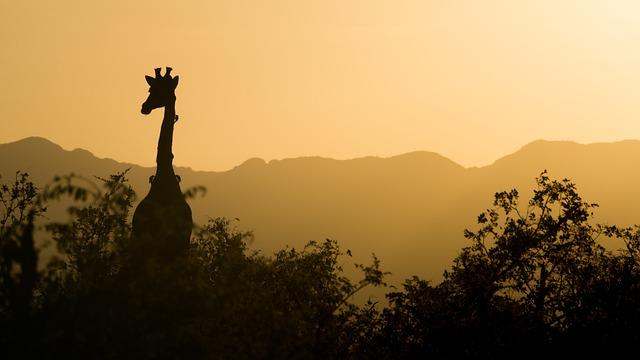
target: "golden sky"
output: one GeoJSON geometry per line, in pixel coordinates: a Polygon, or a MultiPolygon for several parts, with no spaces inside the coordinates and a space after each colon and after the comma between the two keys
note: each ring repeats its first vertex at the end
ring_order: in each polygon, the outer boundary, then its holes
{"type": "Polygon", "coordinates": [[[180,118],[174,138],[175,163],[203,170],[226,170],[253,156],[269,159],[310,155],[345,158],[373,155],[387,156],[417,150],[436,151],[466,166],[485,165],[535,139],[558,139],[593,142],[640,138],[640,5],[637,1],[489,0],[284,0],[172,1],[0,0],[0,55],[1,77],[0,139],[2,143],[34,135],[46,137],[68,149],[82,147],[100,156],[152,166],[162,114],[157,110],[145,118],[139,109],[148,92],[144,74],[152,75],[154,67],[170,65],[180,77],[176,108],[180,118]]]}

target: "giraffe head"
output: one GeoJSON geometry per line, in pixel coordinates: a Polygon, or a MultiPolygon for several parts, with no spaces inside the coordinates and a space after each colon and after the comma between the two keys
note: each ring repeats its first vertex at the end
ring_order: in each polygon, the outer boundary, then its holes
{"type": "Polygon", "coordinates": [[[150,87],[149,90],[149,95],[145,102],[142,104],[141,113],[147,115],[154,109],[163,107],[176,99],[175,94],[175,88],[178,86],[179,76],[173,77],[170,75],[172,68],[166,66],[166,72],[164,76],[160,76],[161,68],[155,68],[155,77],[145,76],[145,78],[150,87]]]}

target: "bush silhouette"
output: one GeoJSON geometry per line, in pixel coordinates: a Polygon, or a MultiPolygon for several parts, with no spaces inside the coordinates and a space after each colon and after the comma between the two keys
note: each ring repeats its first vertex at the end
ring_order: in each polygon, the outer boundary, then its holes
{"type": "Polygon", "coordinates": [[[370,354],[371,358],[414,358],[418,357],[449,358],[501,358],[522,357],[596,355],[608,356],[630,350],[638,340],[640,327],[638,312],[639,280],[637,248],[640,233],[637,227],[623,229],[591,223],[592,211],[597,205],[584,202],[578,194],[575,185],[568,180],[551,180],[544,171],[537,179],[537,188],[526,206],[520,206],[517,190],[496,193],[493,206],[478,217],[478,229],[474,231],[465,230],[465,236],[472,244],[462,250],[450,270],[445,271],[443,282],[435,286],[416,277],[406,281],[402,291],[388,294],[390,305],[380,313],[380,331],[372,338],[363,351],[377,350],[370,354]],[[627,250],[617,253],[608,252],[597,240],[620,236],[627,245],[627,250]]]}
{"type": "Polygon", "coordinates": [[[270,256],[249,250],[252,233],[238,231],[229,219],[215,218],[194,231],[188,252],[171,263],[152,257],[141,264],[132,256],[130,211],[136,195],[127,184],[125,172],[100,180],[100,185],[74,175],[59,177],[41,190],[35,187],[26,174],[18,173],[12,182],[1,186],[0,231],[0,344],[8,358],[133,358],[152,359],[191,358],[440,358],[444,359],[598,355],[607,356],[630,349],[638,341],[640,326],[640,273],[639,269],[640,229],[593,224],[592,217],[596,205],[583,202],[571,180],[552,180],[543,172],[531,199],[522,205],[517,190],[496,193],[493,206],[478,217],[476,229],[464,231],[470,244],[461,251],[439,285],[414,277],[405,281],[402,289],[387,293],[388,305],[351,303],[352,296],[366,286],[383,286],[385,273],[375,255],[371,266],[359,265],[364,278],[357,283],[343,275],[342,263],[349,252],[343,252],[335,241],[311,242],[302,249],[284,248],[270,256]],[[69,222],[48,222],[45,226],[58,254],[38,266],[38,253],[34,240],[34,224],[45,222],[46,204],[68,196],[77,201],[69,209],[69,222]],[[627,247],[617,252],[606,251],[600,242],[619,237],[627,247]]]}
{"type": "MultiPolygon", "coordinates": [[[[30,284],[27,290],[38,298],[29,300],[33,310],[25,324],[15,314],[12,289],[26,284],[2,282],[2,344],[4,348],[22,356],[64,358],[239,358],[338,357],[349,350],[346,336],[361,308],[349,303],[350,297],[366,285],[383,285],[378,259],[370,266],[361,266],[365,278],[360,283],[354,283],[343,275],[339,259],[344,255],[335,241],[311,242],[302,250],[284,249],[270,257],[248,250],[247,243],[253,234],[235,230],[230,221],[222,218],[212,219],[194,234],[188,255],[176,261],[164,263],[160,258],[145,262],[143,270],[131,255],[129,212],[135,196],[122,173],[101,180],[102,186],[83,186],[84,179],[73,176],[59,177],[39,193],[25,174],[19,175],[21,181],[3,187],[3,194],[18,194],[21,208],[5,207],[4,216],[11,220],[3,226],[2,247],[11,247],[29,225],[18,212],[30,209],[44,209],[43,203],[69,196],[80,202],[69,208],[72,221],[65,223],[48,223],[46,227],[58,248],[59,256],[51,261],[38,275],[38,284],[30,284]],[[26,328],[20,335],[13,330],[18,325],[26,328]]],[[[19,256],[3,251],[3,276],[14,277],[12,264],[21,261],[19,256]]],[[[32,243],[29,251],[36,252],[32,243]]]]}

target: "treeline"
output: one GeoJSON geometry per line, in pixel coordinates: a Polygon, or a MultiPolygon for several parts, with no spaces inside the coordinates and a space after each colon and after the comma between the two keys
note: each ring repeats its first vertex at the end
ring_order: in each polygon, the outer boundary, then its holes
{"type": "Polygon", "coordinates": [[[352,296],[367,286],[385,286],[385,274],[375,256],[370,265],[359,265],[363,278],[357,282],[345,276],[341,265],[351,252],[341,250],[335,241],[311,242],[302,249],[283,249],[270,256],[255,252],[246,247],[253,234],[236,230],[228,219],[213,219],[195,230],[189,252],[169,263],[151,259],[141,262],[131,255],[129,212],[136,197],[123,172],[94,184],[73,176],[60,177],[40,190],[23,173],[0,187],[0,358],[107,359],[256,359],[351,358],[384,359],[414,358],[459,359],[539,358],[545,356],[611,356],[633,350],[640,339],[640,229],[593,224],[594,205],[583,201],[570,180],[553,180],[542,172],[531,200],[521,203],[517,190],[497,193],[492,207],[478,217],[476,229],[464,231],[470,246],[463,248],[438,285],[415,277],[387,294],[387,304],[353,302],[352,296]],[[76,201],[69,209],[70,222],[52,222],[45,217],[47,204],[69,197],[76,201]],[[43,225],[58,256],[42,261],[34,240],[34,223],[43,225]],[[625,246],[616,252],[607,251],[601,244],[618,238],[625,246]]]}

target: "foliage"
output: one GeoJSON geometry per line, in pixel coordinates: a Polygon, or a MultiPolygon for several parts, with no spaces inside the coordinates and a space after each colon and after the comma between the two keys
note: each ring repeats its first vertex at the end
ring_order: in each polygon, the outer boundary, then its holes
{"type": "MultiPolygon", "coordinates": [[[[147,268],[139,268],[130,255],[130,232],[129,214],[135,195],[126,182],[126,172],[101,180],[101,186],[74,175],[55,178],[53,183],[38,191],[23,173],[14,187],[22,207],[10,207],[6,216],[19,225],[23,219],[14,209],[45,209],[40,204],[68,197],[78,201],[68,208],[72,220],[63,223],[49,222],[45,227],[58,249],[59,256],[39,272],[38,280],[28,291],[38,299],[28,300],[34,307],[20,334],[13,332],[18,323],[9,318],[2,326],[2,343],[4,347],[32,357],[103,358],[169,358],[200,357],[231,358],[313,357],[320,353],[332,358],[349,350],[344,333],[351,327],[359,308],[349,302],[349,298],[367,285],[384,285],[380,262],[375,256],[371,266],[357,265],[363,272],[363,280],[355,283],[342,274],[341,260],[345,255],[335,241],[311,242],[301,250],[285,249],[268,256],[248,250],[247,243],[252,240],[252,233],[235,230],[230,221],[222,218],[212,219],[194,233],[190,253],[172,263],[145,262],[147,268]]],[[[196,189],[184,195],[191,196],[203,191],[196,189]]],[[[4,308],[3,314],[15,313],[12,309],[4,308]]],[[[2,293],[3,302],[9,297],[2,293]]],[[[4,255],[3,260],[14,261],[4,255]]]]}
{"type": "Polygon", "coordinates": [[[131,228],[128,222],[129,212],[135,198],[134,190],[126,183],[126,171],[109,177],[110,179],[96,178],[103,183],[102,187],[92,186],[92,192],[77,184],[74,180],[87,180],[75,176],[57,177],[51,185],[44,189],[42,196],[45,200],[58,199],[66,194],[83,202],[69,206],[68,211],[73,219],[68,223],[49,223],[46,227],[58,247],[59,252],[65,257],[64,261],[59,261],[53,264],[52,270],[74,277],[74,281],[88,285],[100,284],[102,277],[115,275],[123,264],[118,262],[124,260],[131,228]]]}
{"type": "Polygon", "coordinates": [[[606,355],[627,349],[639,339],[640,321],[638,306],[640,276],[637,253],[640,227],[621,229],[614,226],[594,225],[590,221],[597,205],[584,202],[578,194],[575,185],[568,180],[551,180],[544,171],[537,179],[537,187],[527,205],[521,208],[517,190],[496,193],[493,206],[478,217],[478,230],[465,230],[465,236],[472,243],[461,251],[450,270],[445,271],[443,282],[435,286],[417,278],[406,280],[403,291],[387,294],[391,305],[381,312],[381,331],[368,345],[368,349],[377,349],[372,357],[385,358],[430,356],[436,358],[508,358],[526,351],[526,357],[535,357],[566,352],[571,354],[606,355]],[[627,250],[617,254],[606,251],[598,239],[606,241],[612,237],[621,237],[627,245],[627,250]]]}
{"type": "MultiPolygon", "coordinates": [[[[100,185],[74,175],[58,177],[41,191],[30,182],[27,174],[17,173],[14,182],[1,186],[0,240],[0,345],[12,357],[37,358],[368,358],[376,359],[425,358],[453,359],[558,356],[609,356],[630,349],[640,338],[640,226],[623,228],[591,222],[595,205],[583,201],[571,180],[553,180],[543,171],[530,200],[522,204],[517,190],[496,193],[493,206],[477,217],[478,228],[464,233],[470,244],[462,249],[439,285],[414,277],[406,280],[401,289],[387,294],[388,305],[352,303],[352,296],[367,286],[385,286],[385,275],[375,254],[370,265],[357,264],[363,278],[355,283],[343,274],[342,262],[352,254],[342,251],[336,241],[311,242],[301,249],[285,248],[269,256],[249,249],[254,234],[236,229],[232,221],[222,218],[212,219],[194,231],[189,252],[171,262],[150,259],[141,266],[131,254],[130,210],[136,198],[123,173],[100,180],[100,185]],[[59,256],[38,267],[34,236],[35,220],[42,220],[47,203],[67,197],[77,201],[69,208],[70,222],[49,222],[44,226],[57,248],[59,256]],[[606,251],[601,242],[621,238],[626,248],[616,252],[606,251]]],[[[184,195],[191,198],[204,190],[195,187],[184,195]]]]}
{"type": "MultiPolygon", "coordinates": [[[[12,184],[1,184],[0,190],[0,322],[8,322],[21,323],[30,316],[33,293],[38,280],[37,265],[37,255],[33,242],[33,236],[34,219],[42,214],[47,209],[37,204],[38,189],[28,178],[27,174],[17,172],[12,184]]],[[[21,328],[15,330],[21,333],[21,328]]]]}

